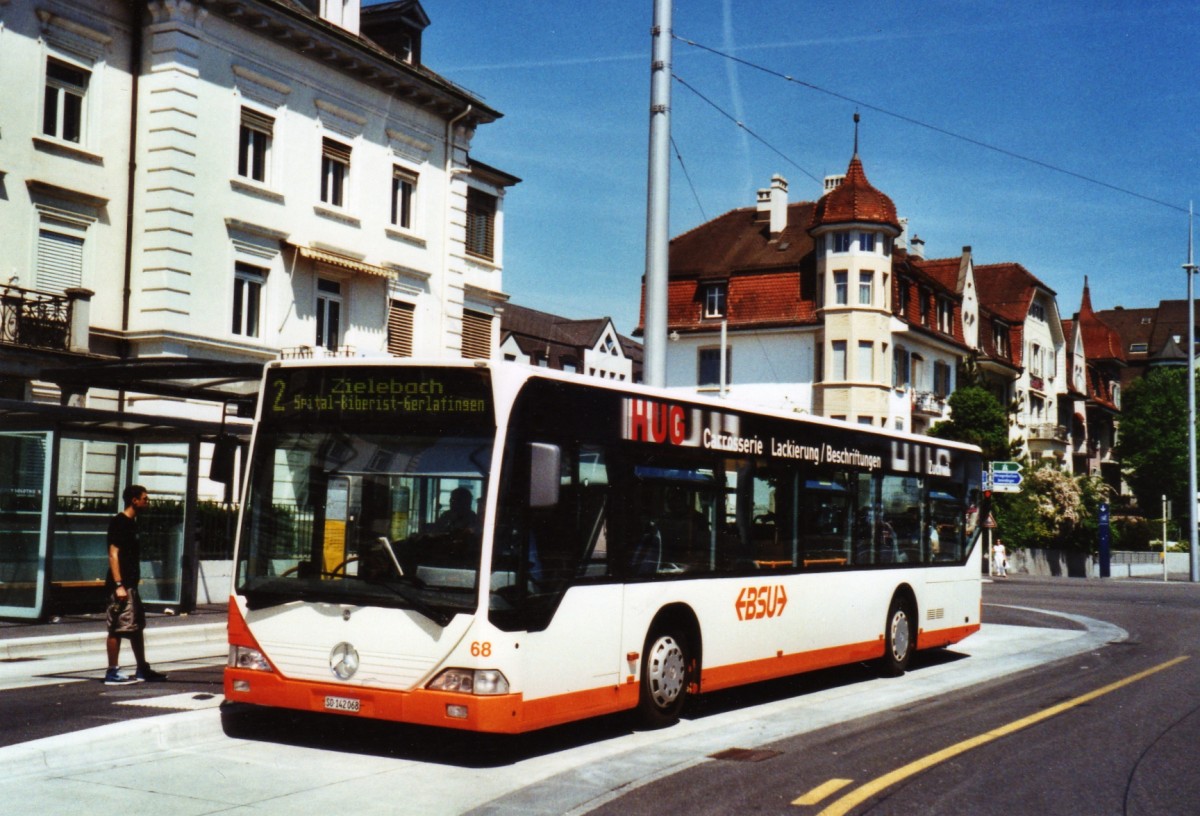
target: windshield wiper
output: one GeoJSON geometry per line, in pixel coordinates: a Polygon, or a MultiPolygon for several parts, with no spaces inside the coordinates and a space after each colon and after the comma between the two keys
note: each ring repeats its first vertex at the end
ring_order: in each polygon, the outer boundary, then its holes
{"type": "MultiPolygon", "coordinates": [[[[453,619],[457,613],[451,613],[436,607],[426,602],[413,592],[388,580],[363,577],[359,576],[361,580],[370,585],[382,587],[403,600],[415,611],[421,614],[443,627],[447,626],[453,619]]],[[[419,588],[418,578],[405,576],[401,573],[400,579],[410,583],[414,589],[419,588]]]]}

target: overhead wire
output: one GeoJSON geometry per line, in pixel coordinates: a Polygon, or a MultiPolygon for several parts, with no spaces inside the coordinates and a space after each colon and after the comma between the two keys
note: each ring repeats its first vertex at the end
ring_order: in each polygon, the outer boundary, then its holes
{"type": "MultiPolygon", "coordinates": [[[[672,33],[672,39],[752,69],[823,94],[848,102],[907,123],[972,145],[1008,157],[1151,203],[1181,212],[1189,212],[1184,207],[1144,194],[1038,159],[893,111],[871,103],[791,76],[672,33]]],[[[688,88],[699,95],[695,89],[683,83],[688,88]]],[[[712,101],[705,99],[711,105],[712,101]]],[[[739,127],[745,127],[738,122],[739,127]]]]}
{"type": "Polygon", "coordinates": [[[699,210],[704,221],[708,221],[708,217],[700,200],[698,193],[686,166],[681,153],[672,135],[670,142],[671,146],[675,153],[678,162],[690,188],[699,210]]]}
{"type": "Polygon", "coordinates": [[[795,167],[818,184],[822,183],[820,179],[804,168],[752,130],[743,122],[734,117],[676,74],[672,73],[672,78],[731,121],[737,126],[779,156],[785,161],[795,167]]]}

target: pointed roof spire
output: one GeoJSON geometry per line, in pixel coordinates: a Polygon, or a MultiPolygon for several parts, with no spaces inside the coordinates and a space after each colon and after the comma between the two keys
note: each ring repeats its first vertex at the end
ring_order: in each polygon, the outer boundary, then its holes
{"type": "Polygon", "coordinates": [[[853,155],[857,157],[859,150],[858,151],[859,141],[859,128],[860,116],[857,110],[853,115],[854,127],[854,146],[853,155]]]}
{"type": "Polygon", "coordinates": [[[1085,277],[1080,309],[1077,316],[1078,329],[1082,335],[1085,354],[1089,360],[1124,360],[1123,345],[1120,334],[1095,313],[1090,296],[1090,287],[1087,275],[1085,277]]]}
{"type": "Polygon", "coordinates": [[[842,183],[822,196],[815,207],[809,228],[813,229],[827,225],[845,223],[873,223],[890,226],[897,234],[901,233],[895,206],[890,198],[869,183],[860,158],[856,153],[851,160],[842,183]]]}

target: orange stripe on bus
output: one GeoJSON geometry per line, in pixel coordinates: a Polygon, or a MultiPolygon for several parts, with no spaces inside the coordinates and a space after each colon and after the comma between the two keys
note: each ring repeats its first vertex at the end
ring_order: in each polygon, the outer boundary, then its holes
{"type": "MultiPolygon", "coordinates": [[[[280,707],[474,731],[515,734],[634,708],[639,700],[639,684],[631,675],[625,683],[528,700],[521,694],[479,696],[428,690],[396,691],[290,679],[273,672],[225,668],[224,691],[227,701],[280,707]],[[360,701],[358,713],[330,712],[325,706],[326,697],[348,697],[360,701]],[[451,705],[466,713],[463,717],[453,717],[448,714],[451,705]],[[249,691],[234,690],[234,681],[247,683],[249,691]]],[[[778,653],[773,657],[702,669],[700,690],[712,691],[881,657],[885,648],[882,635],[877,640],[788,655],[778,653]]],[[[980,629],[979,623],[918,634],[918,649],[933,648],[951,644],[980,629]]],[[[229,604],[229,639],[234,644],[259,648],[235,603],[229,604]]]]}
{"type": "Polygon", "coordinates": [[[928,632],[922,629],[918,634],[917,643],[918,650],[947,646],[958,642],[980,629],[979,623],[928,632]]]}
{"type": "Polygon", "coordinates": [[[701,691],[710,691],[822,669],[882,657],[884,648],[882,639],[868,642],[798,653],[703,669],[701,673],[701,691]]]}

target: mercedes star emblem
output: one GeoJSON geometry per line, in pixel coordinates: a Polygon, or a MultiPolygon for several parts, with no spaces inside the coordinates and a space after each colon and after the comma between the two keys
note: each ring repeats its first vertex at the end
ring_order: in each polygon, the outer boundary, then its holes
{"type": "Polygon", "coordinates": [[[329,660],[331,670],[335,676],[342,680],[347,680],[355,674],[359,665],[359,655],[353,646],[346,642],[340,642],[331,651],[329,660]]]}

